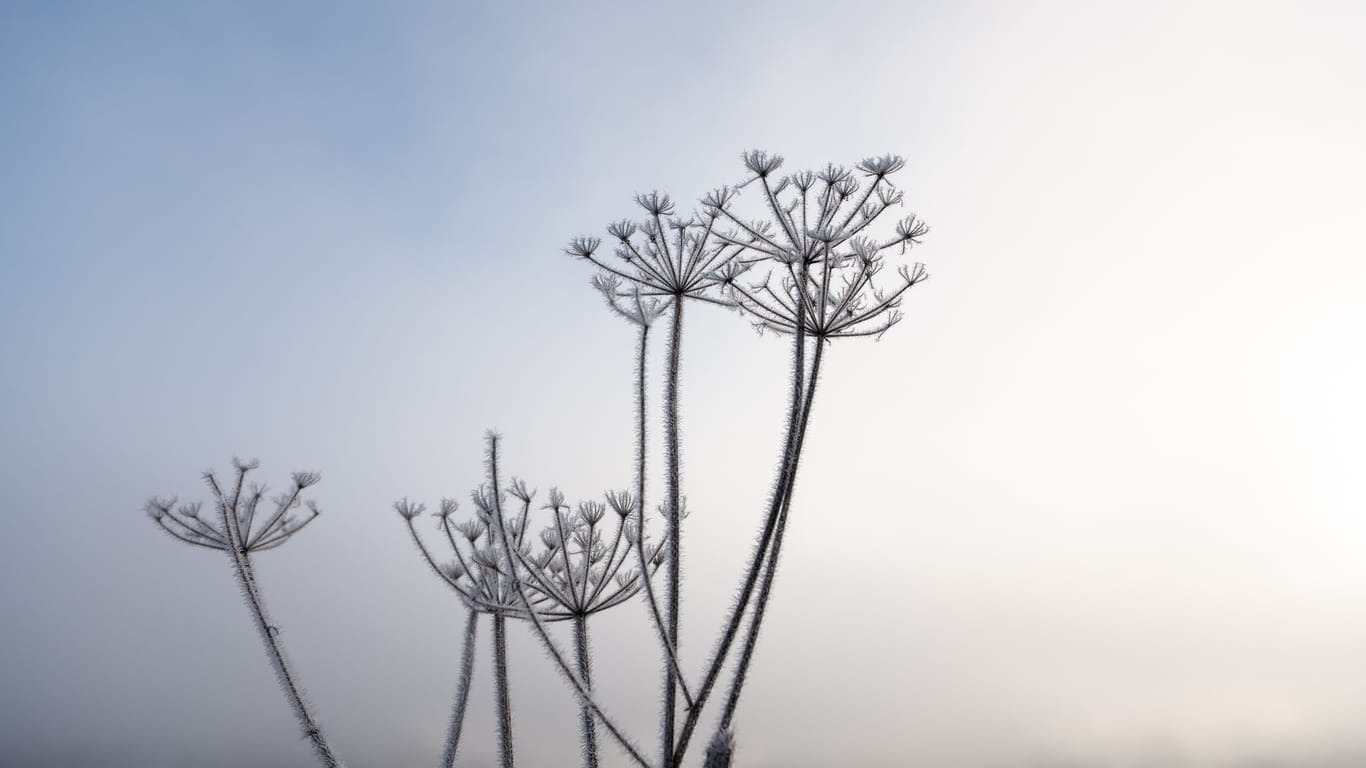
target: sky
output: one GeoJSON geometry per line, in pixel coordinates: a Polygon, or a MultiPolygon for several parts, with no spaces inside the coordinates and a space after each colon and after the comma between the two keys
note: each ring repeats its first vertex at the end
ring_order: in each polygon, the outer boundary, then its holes
{"type": "MultiPolygon", "coordinates": [[[[1359,225],[1366,177],[1366,10],[1354,3],[388,3],[15,3],[0,5],[0,602],[0,764],[22,766],[310,766],[223,557],[171,542],[140,511],[151,494],[205,499],[199,473],[253,455],[277,488],[297,469],[320,470],[323,517],[286,547],[260,555],[257,574],[317,712],[348,765],[423,766],[437,761],[457,675],[463,608],[424,568],[391,503],[463,495],[480,481],[483,430],[500,429],[510,472],[580,500],[630,483],[632,331],[604,308],[564,243],[633,213],[632,194],[659,188],[684,202],[743,177],[742,150],[775,150],[792,170],[900,153],[906,204],[933,228],[913,254],[933,276],[909,295],[904,322],[878,342],[847,340],[829,348],[770,615],[736,724],[739,766],[961,766],[965,768],[1345,768],[1366,763],[1366,493],[1358,479],[1366,456],[1366,262],[1359,225]]],[[[710,648],[758,523],[780,448],[786,348],[730,313],[697,307],[685,336],[682,410],[687,497],[683,662],[694,670],[710,648]]],[[[575,703],[524,627],[513,627],[511,683],[521,765],[561,765],[576,743],[575,703]]],[[[657,661],[641,604],[605,613],[594,628],[600,694],[638,740],[652,742],[657,661]]],[[[485,635],[463,760],[491,767],[496,755],[485,635]]]]}

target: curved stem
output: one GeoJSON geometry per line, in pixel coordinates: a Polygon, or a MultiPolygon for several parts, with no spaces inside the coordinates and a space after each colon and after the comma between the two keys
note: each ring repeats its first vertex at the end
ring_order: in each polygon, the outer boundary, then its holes
{"type": "Polygon", "coordinates": [[[780,514],[797,444],[797,431],[800,419],[805,377],[805,323],[798,323],[794,338],[791,388],[787,429],[782,459],[771,497],[769,509],[746,571],[739,594],[732,608],[718,645],[710,661],[702,684],[697,693],[697,704],[687,715],[674,755],[675,761],[681,761],[697,724],[706,701],[716,682],[728,652],[737,634],[757,581],[780,514]]]}
{"type": "Polygon", "coordinates": [[[462,653],[461,672],[455,700],[453,705],[452,716],[441,764],[442,768],[453,768],[459,745],[472,679],[479,612],[471,608],[468,612],[462,653]]]}
{"type": "Polygon", "coordinates": [[[816,346],[803,405],[801,420],[797,430],[796,449],[778,522],[773,538],[762,582],[755,604],[741,657],[739,661],[720,725],[721,730],[728,731],[746,678],[775,577],[784,536],[803,443],[809,421],[825,344],[824,340],[817,339],[816,346]]]}
{"type": "MultiPolygon", "coordinates": [[[[574,632],[579,676],[587,687],[591,690],[591,666],[586,615],[577,615],[574,620],[574,632]]],[[[584,761],[585,768],[598,768],[597,742],[594,719],[591,709],[585,704],[581,704],[580,710],[584,761]]]]}
{"type": "Polygon", "coordinates": [[[500,613],[495,613],[493,621],[495,680],[499,723],[498,727],[500,744],[500,765],[504,768],[513,768],[513,742],[511,709],[508,680],[506,645],[506,617],[500,613]]]}
{"type": "Polygon", "coordinates": [[[278,636],[279,630],[270,620],[262,597],[257,587],[252,565],[248,555],[241,552],[237,544],[236,525],[232,529],[233,546],[228,546],[228,552],[232,560],[235,574],[255,620],[269,659],[289,703],[319,762],[326,768],[338,768],[342,765],[336,757],[291,670],[278,636]]]}

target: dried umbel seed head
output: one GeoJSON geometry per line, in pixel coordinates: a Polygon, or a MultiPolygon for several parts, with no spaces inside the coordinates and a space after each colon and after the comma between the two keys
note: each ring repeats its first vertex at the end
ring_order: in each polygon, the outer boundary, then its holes
{"type": "Polygon", "coordinates": [[[558,510],[565,506],[565,498],[563,494],[558,488],[552,487],[549,492],[548,497],[548,503],[542,507],[546,509],[558,510]]]}
{"type": "Polygon", "coordinates": [[[905,166],[904,158],[897,155],[888,154],[878,157],[865,158],[858,166],[861,171],[871,176],[882,177],[900,170],[905,166]]]}
{"type": "Polygon", "coordinates": [[[669,196],[657,191],[647,193],[635,195],[635,202],[650,215],[659,217],[672,215],[674,206],[669,196]]]}
{"type": "Polygon", "coordinates": [[[395,509],[404,519],[411,520],[426,510],[425,504],[418,503],[416,504],[411,503],[407,498],[405,498],[393,504],[395,509]]]}
{"type": "Polygon", "coordinates": [[[448,518],[458,510],[458,504],[456,500],[449,498],[443,498],[440,502],[439,510],[435,515],[440,518],[448,518]]]}
{"type": "Polygon", "coordinates": [[[176,497],[152,497],[144,506],[144,510],[155,519],[159,520],[164,515],[169,514],[171,510],[175,505],[177,501],[176,497]]]}
{"type": "Polygon", "coordinates": [[[557,550],[562,544],[562,539],[558,530],[554,527],[545,529],[540,532],[540,537],[544,545],[551,551],[557,550]]]}
{"type": "Polygon", "coordinates": [[[580,503],[578,509],[580,518],[586,522],[591,526],[595,525],[603,519],[607,508],[601,503],[594,501],[586,501],[580,503]]]}
{"type": "MultiPolygon", "coordinates": [[[[744,221],[727,209],[720,215],[730,227],[719,230],[717,238],[734,249],[730,263],[748,265],[757,277],[741,282],[735,269],[712,271],[713,284],[721,286],[728,301],[750,316],[758,329],[825,339],[859,336],[878,337],[902,318],[899,308],[904,292],[926,277],[922,266],[899,270],[902,284],[883,287],[878,280],[886,251],[899,246],[902,252],[929,231],[913,214],[895,226],[895,238],[875,237],[873,226],[890,206],[901,204],[903,197],[889,177],[906,166],[902,157],[891,154],[866,158],[856,167],[867,180],[862,184],[848,168],[830,165],[819,171],[795,173],[776,185],[760,175],[755,178],[763,189],[762,208],[770,225],[744,221]]],[[[769,159],[747,152],[746,167],[758,175],[769,159]]]]}
{"type": "Polygon", "coordinates": [[[472,543],[477,541],[486,532],[487,528],[486,524],[478,520],[468,520],[455,525],[455,529],[461,533],[466,539],[472,543]]]}
{"type": "Polygon", "coordinates": [[[566,254],[579,258],[588,258],[592,256],[599,246],[601,242],[599,238],[586,236],[581,236],[573,239],[565,249],[566,254]]]}
{"type": "Polygon", "coordinates": [[[528,504],[536,492],[534,489],[529,489],[526,483],[522,479],[514,477],[511,481],[508,492],[512,496],[528,504]]]}
{"type": "Polygon", "coordinates": [[[624,518],[628,517],[636,511],[638,505],[634,496],[628,491],[609,491],[605,495],[609,505],[618,515],[624,518]]]}
{"type": "Polygon", "coordinates": [[[315,502],[301,498],[301,492],[318,481],[317,473],[293,473],[295,482],[290,492],[274,497],[276,508],[271,514],[257,514],[265,491],[264,486],[247,482],[247,475],[258,467],[258,462],[233,459],[235,476],[230,483],[222,483],[212,470],[203,473],[203,478],[213,494],[213,514],[205,515],[200,502],[176,505],[176,498],[154,497],[143,507],[165,532],[185,542],[214,549],[224,549],[245,554],[273,549],[282,545],[321,514],[321,510],[315,502]],[[305,506],[308,513],[300,514],[295,511],[305,506]]]}
{"type": "Polygon", "coordinates": [[[779,155],[773,155],[761,150],[752,150],[742,153],[742,159],[747,169],[760,178],[765,178],[782,166],[783,158],[779,155]]]}
{"type": "Polygon", "coordinates": [[[727,207],[737,194],[735,190],[727,186],[724,186],[712,191],[703,197],[700,202],[704,209],[709,212],[710,217],[720,215],[721,210],[727,207]]]}

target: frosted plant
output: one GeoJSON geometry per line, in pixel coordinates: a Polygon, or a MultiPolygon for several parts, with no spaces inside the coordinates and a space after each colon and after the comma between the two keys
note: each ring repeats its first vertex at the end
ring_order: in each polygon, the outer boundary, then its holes
{"type": "MultiPolygon", "coordinates": [[[[783,158],[755,150],[742,155],[750,176],[740,187],[758,187],[766,217],[745,222],[731,210],[738,194],[710,196],[711,211],[732,226],[718,235],[731,257],[714,275],[738,308],[753,318],[756,326],[792,336],[793,360],[787,434],[781,464],[763,526],[716,653],[700,686],[699,703],[705,703],[758,580],[759,589],[720,723],[720,732],[728,732],[747,674],[775,576],[796,477],[826,346],[835,338],[881,336],[903,318],[898,309],[905,293],[928,277],[922,264],[899,267],[899,279],[888,289],[877,280],[891,248],[902,252],[919,242],[929,229],[912,213],[894,225],[895,234],[876,241],[867,234],[888,209],[902,204],[903,194],[889,178],[905,166],[901,157],[890,155],[865,159],[857,167],[862,183],[850,169],[829,165],[817,172],[803,171],[774,180],[783,158]],[[808,345],[813,347],[809,367],[806,361],[808,345]]],[[[685,747],[700,714],[701,706],[688,713],[679,747],[685,747]]]]}
{"type": "MultiPolygon", "coordinates": [[[[457,593],[468,610],[459,683],[442,766],[455,765],[473,668],[478,616],[492,615],[501,765],[513,766],[511,709],[507,686],[506,619],[524,620],[572,690],[580,706],[584,763],[597,765],[599,727],[635,764],[645,768],[679,767],[736,640],[742,640],[717,726],[702,758],[708,768],[730,767],[735,752],[733,722],[774,584],[805,440],[827,347],[837,338],[880,337],[903,319],[899,309],[908,291],[928,276],[920,264],[897,267],[898,279],[885,277],[887,263],[918,244],[928,229],[913,213],[877,235],[885,212],[904,203],[891,178],[905,163],[895,155],[867,158],[852,169],[834,166],[779,176],[783,158],[756,150],[742,155],[747,174],[741,183],[709,193],[689,218],[676,217],[671,199],[657,192],[635,196],[644,218],[614,222],[606,230],[616,242],[613,261],[599,256],[600,238],[576,237],[566,251],[603,270],[592,282],[614,312],[635,326],[635,488],[570,508],[558,492],[550,492],[550,525],[531,536],[532,493],[520,479],[504,486],[500,474],[500,437],[488,434],[484,484],[472,494],[476,517],[454,524],[455,501],[444,500],[435,516],[456,560],[442,564],[419,535],[414,522],[426,508],[403,500],[395,505],[432,570],[457,593]],[[680,659],[681,523],[685,515],[680,443],[680,381],[684,307],[689,300],[727,307],[745,315],[754,327],[791,339],[790,393],[779,465],[755,543],[713,650],[690,686],[680,659]],[[650,761],[595,697],[587,618],[642,593],[663,655],[658,760],[650,761]],[[658,509],[665,529],[652,545],[647,503],[647,350],[653,322],[669,315],[663,400],[664,494],[658,509]],[[573,659],[551,636],[547,626],[563,620],[575,623],[573,659]],[[652,579],[663,564],[663,599],[656,596],[652,579]],[[741,215],[739,206],[749,198],[756,210],[741,215]],[[515,498],[521,512],[504,513],[515,498]]],[[[296,473],[293,490],[277,500],[277,512],[256,526],[256,509],[265,489],[242,489],[246,473],[256,465],[237,462],[235,489],[225,494],[212,474],[206,475],[219,507],[218,522],[201,518],[199,506],[154,498],[147,509],[166,532],[183,541],[228,552],[291,705],[324,765],[338,765],[294,680],[257,589],[249,555],[281,545],[317,516],[298,513],[300,493],[318,477],[296,473]]]]}
{"type": "MultiPolygon", "coordinates": [[[[443,499],[435,518],[456,560],[441,565],[417,531],[413,521],[426,510],[425,505],[410,503],[406,498],[393,505],[405,521],[413,540],[434,572],[459,595],[467,608],[466,628],[463,646],[460,678],[441,764],[447,768],[454,765],[460,741],[473,671],[477,623],[480,613],[492,615],[496,707],[501,765],[510,768],[514,760],[514,751],[506,642],[506,621],[521,612],[521,607],[511,595],[510,569],[502,553],[494,545],[488,521],[493,506],[485,486],[471,493],[478,517],[458,523],[451,522],[458,505],[453,499],[443,499]]],[[[528,522],[531,495],[527,494],[520,519],[511,525],[517,552],[522,549],[528,522]]],[[[533,606],[546,601],[545,597],[533,599],[533,606]]],[[[515,483],[516,488],[525,492],[525,487],[515,483]]]]}
{"type": "Polygon", "coordinates": [[[273,499],[275,511],[258,516],[258,509],[267,492],[263,485],[246,485],[246,476],[259,465],[234,459],[235,477],[226,491],[212,469],[203,476],[212,493],[216,510],[212,515],[203,514],[201,503],[177,504],[175,498],[152,497],[144,509],[167,534],[186,543],[226,552],[280,684],[303,732],[319,761],[329,768],[340,765],[289,664],[280,639],[280,629],[270,618],[255,576],[251,555],[279,547],[319,516],[320,510],[314,501],[301,501],[302,490],[320,481],[317,473],[295,472],[289,490],[273,499]]]}
{"type": "MultiPolygon", "coordinates": [[[[748,174],[742,184],[713,191],[701,200],[701,212],[688,221],[664,220],[674,209],[668,197],[655,192],[635,198],[649,216],[643,225],[622,220],[607,227],[619,243],[615,267],[597,256],[598,238],[577,237],[566,251],[608,272],[594,283],[621,315],[622,300],[657,296],[669,301],[673,319],[665,387],[666,513],[671,545],[669,553],[668,616],[662,621],[655,615],[667,659],[661,737],[663,768],[679,765],[747,612],[750,620],[718,730],[707,757],[729,761],[731,722],[743,687],[773,583],[825,348],[835,338],[882,335],[902,319],[899,307],[905,292],[928,277],[922,265],[902,266],[897,284],[884,288],[879,277],[891,248],[903,253],[929,231],[914,214],[894,224],[895,234],[874,239],[873,227],[888,209],[902,205],[903,195],[889,178],[905,166],[901,157],[890,155],[865,159],[853,170],[832,165],[779,178],[782,157],[754,150],[741,155],[748,174]],[[683,301],[685,297],[729,305],[749,316],[756,327],[791,336],[793,347],[790,397],[782,457],[764,521],[730,613],[694,696],[689,695],[682,731],[675,732],[675,685],[687,688],[679,671],[677,618],[681,483],[677,389],[683,301]],[[734,209],[746,188],[759,196],[760,217],[744,219],[734,209]],[[666,231],[678,232],[672,251],[666,231]],[[620,290],[630,284],[633,295],[620,290]]],[[[638,477],[644,478],[644,363],[638,378],[638,477]]]]}

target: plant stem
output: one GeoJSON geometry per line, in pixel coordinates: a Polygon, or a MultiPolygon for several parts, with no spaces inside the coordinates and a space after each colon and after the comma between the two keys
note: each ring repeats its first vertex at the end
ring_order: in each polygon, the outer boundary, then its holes
{"type": "MultiPolygon", "coordinates": [[[[668,528],[668,565],[666,587],[668,645],[676,655],[679,648],[679,627],[681,572],[680,516],[681,488],[681,461],[679,439],[678,395],[681,355],[683,308],[683,297],[677,294],[673,301],[671,330],[668,345],[668,364],[664,404],[665,415],[666,509],[668,528]]],[[[666,666],[664,673],[664,708],[661,726],[662,768],[673,768],[677,683],[672,667],[666,666]]]]}
{"type": "Polygon", "coordinates": [[[499,724],[500,754],[500,765],[504,768],[513,768],[513,744],[511,708],[508,683],[506,644],[506,617],[500,613],[495,613],[493,620],[495,679],[499,724]]]}
{"type": "Polygon", "coordinates": [[[265,600],[257,586],[250,556],[246,550],[236,508],[245,470],[238,473],[238,490],[230,506],[220,493],[220,513],[223,517],[223,529],[228,538],[228,545],[224,548],[232,562],[232,573],[238,577],[238,582],[265,646],[265,652],[294,714],[319,761],[326,768],[340,768],[343,762],[337,759],[322,732],[322,728],[295,680],[279,637],[280,629],[271,621],[265,606],[265,600]]]}
{"type": "Polygon", "coordinates": [[[678,682],[686,699],[691,703],[691,699],[674,649],[671,643],[659,606],[645,553],[644,535],[645,529],[647,451],[647,358],[649,325],[641,325],[637,347],[635,392],[636,398],[636,425],[637,435],[636,458],[636,492],[639,529],[634,548],[637,554],[639,568],[651,620],[656,630],[668,664],[678,682]]]}
{"type": "Polygon", "coordinates": [[[338,768],[342,765],[335,756],[322,731],[320,724],[311,710],[290,668],[278,635],[279,627],[271,622],[262,596],[257,587],[252,564],[249,555],[239,550],[239,538],[233,525],[228,551],[233,563],[235,574],[255,620],[269,659],[289,703],[319,762],[326,768],[338,768]]]}
{"type": "MultiPolygon", "coordinates": [[[[576,646],[579,675],[585,685],[591,690],[591,666],[586,615],[577,615],[574,620],[574,637],[576,646]]],[[[597,744],[594,717],[590,708],[585,704],[581,704],[581,716],[584,762],[585,768],[598,768],[597,744]]]]}
{"type": "Polygon", "coordinates": [[[675,763],[681,761],[708,697],[714,686],[750,601],[786,496],[788,481],[798,443],[797,436],[804,392],[806,335],[804,324],[799,324],[794,336],[788,424],[780,467],[770,499],[770,507],[747,568],[739,595],[733,605],[721,638],[710,662],[702,684],[697,693],[695,706],[688,712],[674,755],[675,763]]]}
{"type": "MultiPolygon", "coordinates": [[[[637,748],[625,735],[594,699],[591,692],[570,666],[561,650],[550,637],[540,616],[536,611],[514,568],[509,579],[514,594],[531,625],[536,636],[550,656],[556,667],[569,683],[581,703],[590,707],[612,737],[640,768],[653,768],[637,748]]],[[[496,534],[493,538],[493,545],[500,547],[505,558],[510,562],[516,562],[517,558],[506,530],[501,508],[498,463],[498,436],[490,432],[488,437],[487,466],[493,501],[495,506],[491,527],[496,534]]]]}
{"type": "Polygon", "coordinates": [[[818,338],[811,369],[808,379],[800,423],[797,432],[797,441],[777,526],[774,532],[762,581],[750,621],[750,625],[725,708],[720,723],[720,730],[728,732],[745,681],[774,581],[785,531],[802,448],[815,395],[825,342],[818,338]]]}
{"type": "Polygon", "coordinates": [[[468,612],[462,653],[461,672],[446,743],[441,764],[444,768],[453,768],[457,753],[472,679],[479,612],[471,608],[468,612]]]}

